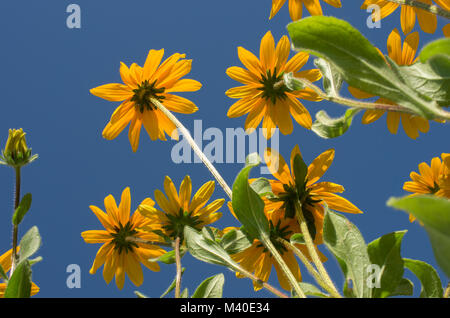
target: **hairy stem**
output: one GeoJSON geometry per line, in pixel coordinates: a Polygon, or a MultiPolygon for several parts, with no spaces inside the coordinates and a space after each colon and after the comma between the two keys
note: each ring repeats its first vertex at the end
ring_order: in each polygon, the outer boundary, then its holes
{"type": "Polygon", "coordinates": [[[316,270],[311,264],[304,254],[293,244],[286,240],[278,237],[278,241],[284,245],[287,249],[289,249],[294,252],[295,255],[300,259],[307,269],[309,273],[313,276],[317,283],[325,290],[330,293],[331,296],[335,298],[342,298],[342,296],[338,293],[330,286],[327,285],[327,284],[316,270]]]}
{"type": "Polygon", "coordinates": [[[296,216],[300,226],[300,228],[304,237],[307,248],[312,260],[324,282],[333,289],[336,294],[339,294],[333,282],[324,267],[319,257],[314,244],[302,211],[301,203],[297,200],[295,203],[296,216]]]}
{"type": "MultiPolygon", "coordinates": [[[[10,277],[11,277],[16,267],[18,259],[17,253],[18,235],[18,225],[13,225],[12,249],[12,260],[10,273],[10,277]]],[[[18,208],[20,201],[21,179],[21,168],[16,166],[15,170],[15,174],[16,178],[15,187],[14,209],[14,211],[18,208]]]]}
{"type": "MultiPolygon", "coordinates": [[[[398,105],[394,105],[378,103],[367,102],[359,101],[338,96],[329,96],[317,86],[312,83],[306,79],[302,78],[295,78],[299,81],[305,86],[313,90],[320,98],[339,104],[362,109],[373,110],[380,110],[405,113],[416,115],[413,111],[408,108],[398,105]]],[[[450,120],[450,112],[441,109],[436,115],[436,119],[450,120]]]]}
{"type": "Polygon", "coordinates": [[[279,265],[282,271],[288,280],[292,288],[297,294],[300,298],[306,298],[306,296],[302,290],[298,282],[281,256],[271,241],[269,237],[265,238],[263,237],[262,236],[261,241],[263,244],[269,251],[279,265]]]}
{"type": "Polygon", "coordinates": [[[195,153],[202,161],[223,189],[231,200],[232,194],[231,189],[213,165],[194,141],[189,132],[179,120],[158,100],[154,98],[150,98],[150,102],[154,105],[166,115],[180,131],[183,135],[195,153]]]}
{"type": "Polygon", "coordinates": [[[148,245],[155,245],[163,247],[167,247],[171,246],[171,244],[162,242],[152,241],[148,241],[138,237],[129,236],[125,238],[126,241],[131,242],[148,245]]]}
{"type": "Polygon", "coordinates": [[[176,267],[176,277],[175,294],[175,298],[180,298],[181,283],[182,269],[181,265],[180,248],[180,237],[178,236],[175,240],[174,247],[175,251],[176,267]]]}
{"type": "Polygon", "coordinates": [[[424,10],[433,14],[438,15],[445,18],[450,19],[450,12],[444,9],[443,9],[436,5],[432,5],[422,2],[415,0],[388,0],[386,1],[402,5],[406,5],[420,9],[424,10]]]}

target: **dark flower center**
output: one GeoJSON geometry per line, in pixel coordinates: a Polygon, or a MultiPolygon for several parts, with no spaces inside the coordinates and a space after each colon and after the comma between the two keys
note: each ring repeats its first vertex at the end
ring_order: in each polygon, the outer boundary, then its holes
{"type": "Polygon", "coordinates": [[[437,193],[440,189],[439,185],[435,182],[434,181],[434,186],[432,187],[428,187],[429,191],[430,189],[431,194],[433,194],[437,193]]]}
{"type": "Polygon", "coordinates": [[[168,234],[170,238],[174,239],[180,236],[180,240],[182,243],[184,236],[184,227],[189,226],[198,230],[200,230],[199,225],[203,224],[202,223],[198,216],[193,216],[191,212],[183,211],[183,209],[180,209],[178,215],[165,214],[169,220],[169,224],[163,226],[163,228],[168,234]]]}
{"type": "MultiPolygon", "coordinates": [[[[288,240],[290,234],[292,234],[292,231],[288,230],[289,229],[289,225],[287,225],[283,227],[281,227],[281,220],[278,220],[277,224],[275,225],[274,225],[272,220],[270,220],[269,223],[269,228],[270,238],[272,243],[281,255],[288,250],[286,248],[280,241],[279,243],[278,238],[282,238],[283,239],[288,240]]],[[[262,247],[264,252],[268,252],[267,248],[261,243],[256,246],[261,247],[262,247]]]]}
{"type": "Polygon", "coordinates": [[[127,222],[124,227],[121,223],[119,223],[119,227],[114,227],[114,229],[115,233],[110,233],[113,238],[112,243],[114,244],[114,248],[119,250],[119,254],[123,252],[124,250],[127,254],[130,250],[132,252],[135,247],[137,248],[138,246],[135,242],[131,242],[126,240],[127,237],[134,236],[137,232],[137,231],[133,229],[133,225],[129,222],[127,222]]]}
{"type": "Polygon", "coordinates": [[[165,88],[156,88],[155,83],[156,85],[156,80],[150,84],[148,80],[143,81],[137,88],[133,90],[134,95],[131,99],[135,104],[141,113],[143,113],[145,109],[150,110],[154,110],[158,108],[151,103],[150,98],[155,98],[160,101],[166,97],[160,95],[165,91],[165,88]]]}
{"type": "Polygon", "coordinates": [[[288,218],[294,218],[296,213],[295,208],[295,204],[298,199],[301,203],[303,215],[307,224],[309,231],[314,241],[316,233],[315,222],[314,217],[312,213],[308,207],[312,207],[321,201],[320,199],[316,199],[311,193],[311,189],[307,189],[306,186],[307,181],[306,179],[300,192],[299,192],[295,186],[291,184],[283,184],[284,192],[279,193],[277,198],[271,200],[276,201],[282,201],[283,203],[282,207],[285,211],[285,216],[288,218]]]}
{"type": "Polygon", "coordinates": [[[260,82],[263,86],[257,89],[263,91],[263,98],[268,99],[266,100],[271,100],[274,105],[278,99],[282,99],[286,98],[286,91],[288,91],[287,87],[282,83],[283,75],[283,71],[277,76],[277,71],[275,67],[273,74],[270,69],[265,74],[261,74],[262,78],[260,82]]]}

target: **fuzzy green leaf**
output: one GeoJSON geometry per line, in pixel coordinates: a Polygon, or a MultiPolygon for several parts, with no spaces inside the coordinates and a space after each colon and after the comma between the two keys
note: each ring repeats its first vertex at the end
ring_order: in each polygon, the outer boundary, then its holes
{"type": "Polygon", "coordinates": [[[205,280],[199,285],[194,293],[190,298],[222,298],[223,290],[225,279],[223,274],[220,274],[210,277],[205,280]]]}

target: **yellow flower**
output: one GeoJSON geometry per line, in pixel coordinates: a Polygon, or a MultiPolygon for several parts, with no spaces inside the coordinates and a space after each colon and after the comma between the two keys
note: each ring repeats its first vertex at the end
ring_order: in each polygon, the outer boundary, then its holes
{"type": "MultiPolygon", "coordinates": [[[[419,36],[418,32],[411,33],[406,37],[402,47],[400,34],[397,29],[394,29],[389,36],[387,42],[388,56],[399,65],[412,65],[418,58],[414,59],[419,43],[419,36]]],[[[429,129],[429,123],[427,119],[416,115],[391,111],[387,111],[387,127],[392,134],[396,134],[401,120],[404,131],[410,138],[415,139],[419,136],[419,132],[426,133],[429,129]]],[[[362,118],[362,124],[369,124],[374,122],[383,116],[386,111],[382,110],[366,110],[362,118]]],[[[349,86],[350,93],[356,98],[363,99],[373,97],[372,95],[349,86]]],[[[393,102],[384,98],[379,98],[375,103],[395,105],[393,102]]]]}
{"type": "MultiPolygon", "coordinates": [[[[416,20],[416,14],[420,26],[423,31],[427,33],[434,33],[437,27],[437,17],[433,14],[422,9],[406,5],[402,5],[384,0],[366,0],[360,8],[366,10],[371,5],[378,5],[380,8],[380,15],[379,20],[380,20],[388,16],[396,10],[401,5],[401,27],[404,33],[407,34],[411,32],[414,27],[416,20]]],[[[449,2],[446,0],[435,0],[435,2],[444,8],[448,7],[450,6],[444,2],[449,2]]],[[[433,1],[429,0],[416,0],[431,5],[433,1]]],[[[378,22],[377,16],[373,12],[373,20],[378,22]]]]}
{"type": "MultiPolygon", "coordinates": [[[[144,244],[134,241],[129,241],[126,237],[132,237],[138,240],[157,242],[162,242],[161,238],[156,234],[147,232],[142,232],[138,228],[144,226],[151,227],[150,221],[144,218],[141,214],[135,211],[130,218],[131,201],[130,190],[127,186],[122,193],[121,201],[118,208],[114,197],[111,195],[107,196],[104,201],[106,213],[94,205],[89,207],[97,217],[106,230],[91,230],[83,232],[81,234],[86,243],[103,243],[98,251],[90,272],[93,275],[103,264],[103,277],[108,285],[115,275],[116,284],[119,289],[123,288],[126,273],[135,286],[140,286],[143,282],[143,273],[140,263],[153,271],[159,271],[159,265],[155,262],[150,262],[149,259],[153,259],[163,255],[166,251],[155,245],[144,244]]],[[[145,199],[141,204],[155,204],[151,199],[145,199]]]]}
{"type": "MultiPolygon", "coordinates": [[[[304,5],[311,15],[322,15],[322,9],[319,0],[289,0],[289,11],[291,19],[294,21],[298,20],[302,18],[302,5],[304,5]]],[[[286,0],[272,0],[272,7],[269,19],[272,19],[278,12],[284,4],[285,4],[286,0]]],[[[323,0],[327,3],[339,9],[342,5],[340,0],[323,0]]]]}
{"type": "Polygon", "coordinates": [[[287,36],[283,36],[276,46],[272,35],[269,30],[261,40],[260,51],[260,59],[244,48],[238,46],[238,55],[241,62],[247,69],[239,67],[229,67],[226,72],[229,77],[245,85],[229,89],[226,93],[227,97],[240,99],[228,109],[228,117],[239,117],[249,113],[245,122],[245,128],[248,133],[252,132],[263,119],[263,134],[267,139],[271,138],[277,126],[283,134],[292,134],[293,127],[290,115],[303,127],[310,129],[313,122],[308,111],[298,99],[300,98],[312,101],[317,101],[321,100],[314,91],[308,88],[296,91],[288,91],[285,85],[279,85],[284,73],[293,72],[295,76],[305,78],[312,82],[321,79],[321,72],[317,69],[298,71],[308,60],[309,54],[302,52],[297,53],[292,59],[288,61],[290,50],[290,43],[287,36]]]}
{"type": "MultiPolygon", "coordinates": [[[[8,251],[0,256],[0,264],[6,274],[11,268],[12,262],[12,248],[8,251]]],[[[6,283],[0,283],[0,298],[3,298],[7,285],[6,283]]],[[[39,288],[36,284],[32,283],[31,290],[31,297],[39,292],[39,288]]],[[[19,246],[18,249],[20,248],[19,246]]]]}
{"type": "MultiPolygon", "coordinates": [[[[277,262],[270,253],[259,240],[255,239],[250,247],[238,253],[232,255],[232,258],[242,266],[242,268],[252,273],[257,277],[264,282],[268,281],[273,265],[277,273],[278,280],[282,288],[286,290],[291,290],[290,284],[277,262]]],[[[281,243],[277,241],[277,237],[288,241],[293,234],[300,232],[298,224],[294,219],[285,218],[283,210],[270,210],[265,207],[264,212],[269,222],[270,233],[273,244],[293,274],[297,281],[301,281],[301,275],[299,266],[292,251],[285,248],[281,243]]],[[[302,244],[294,244],[306,257],[311,258],[306,245],[302,244]]],[[[317,250],[319,256],[323,262],[326,261],[326,258],[321,252],[317,250]]],[[[254,282],[254,290],[257,291],[263,287],[254,282]]],[[[236,272],[236,276],[240,278],[245,277],[241,274],[236,272]]],[[[230,203],[229,205],[230,211],[234,214],[230,203]]],[[[227,228],[229,231],[231,228],[227,228]]]]}
{"type": "Polygon", "coordinates": [[[150,98],[158,99],[168,109],[174,112],[189,114],[196,112],[198,108],[191,101],[173,94],[175,92],[197,91],[202,87],[200,82],[190,79],[180,79],[191,71],[192,60],[184,60],[185,54],[176,53],[171,56],[161,63],[165,49],[149,51],[144,67],[140,67],[135,62],[129,68],[121,61],[120,75],[124,84],[113,83],[100,86],[89,90],[94,95],[110,101],[123,101],[121,105],[114,111],[109,122],[103,131],[102,136],[109,140],[116,138],[125,127],[131,122],[128,135],[133,151],[138,149],[140,132],[142,124],[152,140],[166,140],[166,133],[174,138],[178,139],[175,125],[155,106],[151,103],[150,98]]]}
{"type": "Polygon", "coordinates": [[[307,175],[305,180],[295,180],[293,173],[293,165],[294,159],[297,154],[301,156],[299,147],[295,146],[291,153],[291,171],[282,156],[273,149],[267,148],[264,155],[267,166],[269,170],[277,180],[269,180],[273,193],[279,198],[275,199],[265,198],[265,207],[270,211],[281,209],[284,210],[286,218],[295,218],[295,200],[300,200],[302,206],[302,210],[315,244],[320,244],[324,241],[322,236],[323,228],[324,210],[323,206],[325,202],[330,209],[350,213],[361,213],[363,212],[346,199],[336,194],[344,192],[344,187],[338,184],[330,182],[318,182],[319,180],[328,169],[333,161],[335,153],[334,149],[330,149],[324,152],[315,159],[312,162],[308,167],[307,175]],[[298,193],[299,184],[304,188],[303,193],[298,193]]]}
{"type": "Polygon", "coordinates": [[[218,220],[223,214],[217,211],[222,207],[225,199],[218,199],[206,205],[207,202],[213,194],[215,185],[214,181],[210,181],[204,184],[196,193],[191,200],[192,186],[191,180],[189,176],[185,177],[180,186],[178,194],[175,186],[170,178],[166,176],[164,182],[164,188],[166,195],[161,191],[157,189],[154,193],[155,199],[161,210],[156,209],[152,200],[142,203],[139,207],[140,213],[148,220],[147,224],[141,227],[144,231],[153,231],[157,230],[162,236],[173,240],[178,237],[183,238],[184,226],[186,225],[199,230],[204,226],[212,223],[218,220]]]}
{"type": "MultiPolygon", "coordinates": [[[[419,173],[413,172],[410,173],[410,177],[412,181],[405,182],[403,188],[406,191],[414,193],[410,196],[425,194],[432,194],[441,197],[450,198],[450,154],[444,152],[441,156],[442,160],[438,157],[434,157],[431,161],[431,166],[424,162],[418,165],[419,173]]],[[[410,222],[414,221],[416,219],[410,214],[410,222]]]]}
{"type": "Polygon", "coordinates": [[[20,167],[30,163],[35,160],[39,156],[35,155],[31,155],[31,148],[28,148],[25,136],[26,134],[21,127],[20,129],[9,129],[9,133],[7,141],[5,147],[2,151],[2,155],[0,157],[0,164],[8,165],[12,167],[20,167]]]}

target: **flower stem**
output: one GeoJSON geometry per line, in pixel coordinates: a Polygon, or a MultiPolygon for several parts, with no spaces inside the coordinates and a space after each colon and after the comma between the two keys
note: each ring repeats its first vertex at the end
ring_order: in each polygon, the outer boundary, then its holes
{"type": "Polygon", "coordinates": [[[296,216],[300,226],[300,228],[304,237],[307,248],[312,260],[316,267],[319,273],[326,285],[333,289],[334,293],[339,294],[333,282],[324,267],[319,257],[314,244],[304,217],[302,210],[301,203],[296,199],[295,206],[296,216]]]}
{"type": "Polygon", "coordinates": [[[266,237],[261,237],[261,241],[275,259],[279,265],[282,271],[285,275],[291,285],[292,289],[295,290],[295,291],[300,298],[306,298],[306,296],[302,290],[298,282],[281,256],[271,241],[270,238],[266,237]]]}
{"type": "Polygon", "coordinates": [[[181,265],[180,248],[180,238],[178,235],[174,243],[175,254],[176,264],[176,277],[175,294],[175,298],[180,298],[181,283],[182,269],[181,265]]]}
{"type": "Polygon", "coordinates": [[[444,9],[443,9],[436,5],[432,5],[422,2],[414,0],[387,0],[387,1],[398,4],[402,5],[406,5],[420,9],[424,10],[433,14],[450,19],[450,12],[444,9]]]}
{"type": "MultiPolygon", "coordinates": [[[[397,112],[405,113],[409,114],[418,115],[408,108],[398,105],[394,105],[378,103],[367,102],[359,101],[338,96],[332,96],[327,94],[318,87],[306,79],[302,78],[295,78],[299,81],[305,86],[313,90],[320,98],[339,104],[362,109],[373,110],[379,110],[397,112]]],[[[450,113],[440,108],[435,114],[436,119],[450,120],[450,113]]]]}
{"type": "MultiPolygon", "coordinates": [[[[17,254],[18,232],[18,225],[14,224],[13,227],[12,248],[12,260],[10,273],[10,277],[11,277],[14,271],[17,264],[18,259],[17,254]]],[[[15,167],[15,174],[16,178],[15,187],[14,210],[15,211],[19,205],[20,201],[21,179],[21,167],[15,167]]]]}
{"type": "Polygon", "coordinates": [[[269,291],[281,298],[289,298],[288,296],[269,284],[263,281],[251,273],[240,267],[234,268],[236,272],[237,272],[245,276],[260,285],[261,285],[269,291]]]}
{"type": "Polygon", "coordinates": [[[231,189],[213,165],[194,141],[189,132],[179,120],[160,102],[154,98],[150,98],[150,102],[154,105],[166,115],[173,124],[178,128],[185,138],[195,153],[202,161],[209,170],[214,177],[218,182],[230,199],[231,199],[232,195],[231,189]]]}
{"type": "Polygon", "coordinates": [[[320,275],[316,270],[311,264],[304,254],[293,244],[286,240],[278,237],[278,241],[284,245],[287,249],[289,249],[295,253],[305,266],[310,274],[314,277],[317,283],[328,292],[329,292],[332,297],[337,298],[342,298],[342,296],[338,293],[330,286],[327,285],[320,275]]]}
{"type": "Polygon", "coordinates": [[[163,247],[167,247],[171,246],[171,244],[162,242],[154,241],[148,241],[138,237],[129,236],[124,239],[128,242],[131,242],[148,245],[155,245],[163,247]]]}

